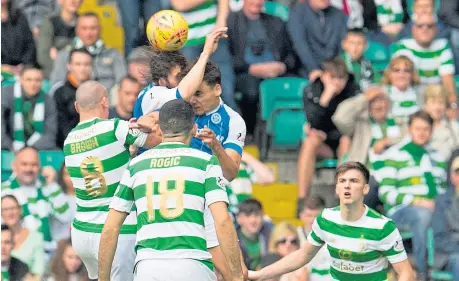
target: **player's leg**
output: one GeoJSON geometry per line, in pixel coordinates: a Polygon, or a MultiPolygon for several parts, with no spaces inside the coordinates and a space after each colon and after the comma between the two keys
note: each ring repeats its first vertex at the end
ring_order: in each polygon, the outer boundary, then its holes
{"type": "Polygon", "coordinates": [[[136,235],[134,234],[123,234],[119,235],[117,248],[113,262],[112,266],[111,277],[111,281],[129,281],[133,280],[134,276],[135,257],[136,257],[135,249],[136,235]]]}
{"type": "Polygon", "coordinates": [[[185,280],[190,281],[216,281],[217,278],[213,271],[201,262],[196,260],[189,259],[171,260],[173,259],[165,260],[155,260],[143,260],[137,263],[135,268],[134,281],[181,281],[185,280]]]}
{"type": "Polygon", "coordinates": [[[72,246],[84,264],[87,270],[89,279],[93,280],[97,280],[98,276],[98,253],[100,237],[100,234],[98,233],[83,232],[72,227],[71,234],[72,246]]]}

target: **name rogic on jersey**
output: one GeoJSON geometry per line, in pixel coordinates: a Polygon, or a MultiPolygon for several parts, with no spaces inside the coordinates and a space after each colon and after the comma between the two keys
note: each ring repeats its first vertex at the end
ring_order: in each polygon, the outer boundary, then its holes
{"type": "Polygon", "coordinates": [[[136,262],[147,259],[196,259],[213,270],[211,256],[207,250],[204,222],[204,211],[205,205],[210,205],[218,201],[229,202],[225,189],[227,182],[224,178],[216,157],[190,147],[182,143],[163,143],[135,158],[131,161],[123,176],[119,188],[109,207],[122,212],[131,213],[134,205],[137,212],[137,234],[136,249],[137,253],[136,262]]]}
{"type": "MultiPolygon", "coordinates": [[[[128,148],[131,145],[143,146],[148,136],[136,129],[129,129],[128,122],[118,119],[103,119],[95,118],[78,124],[69,134],[64,143],[65,164],[68,170],[76,194],[77,212],[73,222],[73,228],[86,232],[101,233],[109,210],[109,205],[130,159],[128,148]]],[[[136,218],[134,214],[129,216],[121,229],[121,234],[136,234],[136,218]]]]}

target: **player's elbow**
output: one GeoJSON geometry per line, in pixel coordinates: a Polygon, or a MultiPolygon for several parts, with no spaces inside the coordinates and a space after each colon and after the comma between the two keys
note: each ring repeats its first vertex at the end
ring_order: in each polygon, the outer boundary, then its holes
{"type": "Polygon", "coordinates": [[[216,230],[223,230],[225,231],[232,227],[234,227],[233,221],[230,215],[229,216],[229,212],[226,212],[221,214],[216,218],[214,218],[216,230]]]}

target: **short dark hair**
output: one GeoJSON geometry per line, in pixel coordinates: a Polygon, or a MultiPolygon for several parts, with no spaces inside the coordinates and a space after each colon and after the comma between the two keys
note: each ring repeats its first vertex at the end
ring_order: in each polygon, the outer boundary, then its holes
{"type": "Polygon", "coordinates": [[[7,225],[3,224],[1,226],[1,231],[7,230],[11,230],[10,229],[7,225]]]}
{"type": "Polygon", "coordinates": [[[156,51],[152,54],[152,58],[150,64],[151,78],[154,83],[158,83],[160,78],[167,78],[171,70],[176,66],[180,67],[182,71],[187,65],[187,61],[183,54],[177,51],[164,52],[162,51],[156,51]]]}
{"type": "Polygon", "coordinates": [[[263,210],[261,202],[254,198],[249,198],[244,200],[239,204],[238,208],[239,210],[238,214],[244,214],[248,215],[256,213],[262,212],[263,210]]]}
{"type": "Polygon", "coordinates": [[[94,12],[84,12],[86,13],[79,14],[78,19],[80,19],[84,17],[94,17],[98,20],[100,20],[98,14],[94,12]]]}
{"type": "Polygon", "coordinates": [[[163,105],[159,113],[159,125],[162,132],[165,137],[184,136],[188,136],[190,133],[194,125],[194,114],[192,106],[188,103],[180,99],[176,99],[168,102],[163,105]]]}
{"type": "Polygon", "coordinates": [[[335,176],[335,180],[337,180],[339,176],[346,172],[350,170],[358,170],[363,176],[366,184],[368,184],[370,176],[370,173],[368,169],[362,163],[354,161],[350,161],[342,164],[338,166],[336,172],[335,176]]]}
{"type": "Polygon", "coordinates": [[[349,75],[346,65],[344,61],[341,57],[333,57],[335,58],[328,59],[322,62],[321,66],[323,71],[326,72],[333,74],[341,78],[347,78],[349,75]]]}
{"type": "MultiPolygon", "coordinates": [[[[203,78],[203,82],[205,82],[210,86],[214,86],[217,84],[221,84],[221,73],[217,65],[211,61],[208,61],[205,67],[204,77],[203,78]]],[[[191,70],[193,66],[197,63],[197,59],[196,59],[188,65],[185,69],[183,69],[179,76],[182,80],[191,70]]]]}
{"type": "Polygon", "coordinates": [[[42,70],[39,65],[35,64],[28,64],[24,65],[20,72],[20,76],[21,76],[26,72],[30,70],[35,70],[42,71],[42,70]]]}
{"type": "Polygon", "coordinates": [[[71,63],[72,59],[74,54],[79,53],[85,54],[92,58],[94,57],[86,50],[88,49],[82,48],[78,48],[76,49],[72,49],[69,54],[68,59],[68,63],[71,63]]]}
{"type": "Polygon", "coordinates": [[[304,202],[304,204],[303,209],[316,210],[322,209],[325,208],[325,203],[324,199],[318,196],[313,196],[309,198],[304,202]]]}
{"type": "Polygon", "coordinates": [[[125,76],[120,79],[119,85],[121,88],[122,83],[126,80],[131,81],[131,82],[139,84],[139,81],[135,78],[129,74],[125,76]]]}
{"type": "Polygon", "coordinates": [[[348,29],[346,35],[355,35],[363,37],[366,41],[366,36],[364,31],[362,30],[364,29],[356,28],[351,28],[353,29],[348,29]]]}
{"type": "Polygon", "coordinates": [[[411,126],[414,120],[417,119],[421,119],[427,122],[432,127],[434,123],[434,121],[430,115],[425,111],[424,110],[420,110],[411,115],[410,115],[408,123],[409,126],[411,126]]]}

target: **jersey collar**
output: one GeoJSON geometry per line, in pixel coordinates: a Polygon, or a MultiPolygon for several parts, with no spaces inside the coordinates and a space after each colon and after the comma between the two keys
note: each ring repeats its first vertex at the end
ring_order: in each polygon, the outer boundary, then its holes
{"type": "Polygon", "coordinates": [[[224,104],[222,99],[220,97],[220,102],[218,106],[214,109],[204,114],[207,116],[208,116],[218,111],[224,104]]]}
{"type": "Polygon", "coordinates": [[[156,148],[187,148],[190,146],[180,142],[164,142],[166,143],[161,143],[156,146],[156,148]]]}

